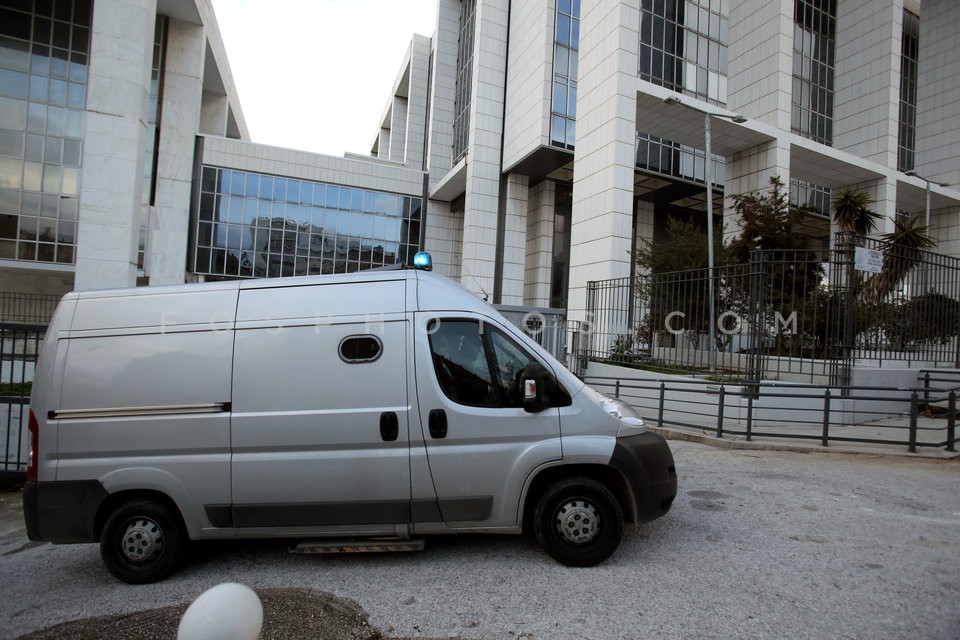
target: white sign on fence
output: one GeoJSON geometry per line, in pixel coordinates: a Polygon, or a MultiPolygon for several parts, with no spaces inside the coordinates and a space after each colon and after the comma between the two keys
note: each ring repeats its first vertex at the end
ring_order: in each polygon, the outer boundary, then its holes
{"type": "Polygon", "coordinates": [[[875,250],[859,247],[855,247],[855,263],[854,265],[856,270],[874,273],[881,273],[883,264],[883,252],[879,250],[875,250]]]}

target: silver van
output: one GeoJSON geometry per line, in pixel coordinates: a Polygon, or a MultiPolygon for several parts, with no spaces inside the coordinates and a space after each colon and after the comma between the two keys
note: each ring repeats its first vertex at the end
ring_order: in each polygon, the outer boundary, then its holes
{"type": "Polygon", "coordinates": [[[99,542],[104,563],[113,576],[128,583],[156,582],[174,572],[191,540],[279,537],[303,540],[324,549],[355,549],[372,540],[382,548],[402,548],[429,535],[465,532],[516,533],[531,530],[549,555],[568,566],[591,566],[606,560],[618,547],[624,524],[657,519],[669,510],[678,484],[671,450],[624,404],[593,391],[498,313],[452,281],[422,270],[400,269],[337,275],[71,293],[62,299],[51,322],[37,364],[29,420],[31,451],[23,501],[29,539],[59,543],[99,542]]]}

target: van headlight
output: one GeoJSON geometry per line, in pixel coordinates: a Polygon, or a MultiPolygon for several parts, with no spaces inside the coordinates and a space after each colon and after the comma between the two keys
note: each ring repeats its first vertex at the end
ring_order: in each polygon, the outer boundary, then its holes
{"type": "Polygon", "coordinates": [[[638,435],[646,432],[646,427],[643,419],[636,413],[634,409],[622,400],[614,398],[598,393],[598,400],[601,407],[606,413],[619,422],[620,426],[617,437],[626,437],[632,435],[638,435]]]}

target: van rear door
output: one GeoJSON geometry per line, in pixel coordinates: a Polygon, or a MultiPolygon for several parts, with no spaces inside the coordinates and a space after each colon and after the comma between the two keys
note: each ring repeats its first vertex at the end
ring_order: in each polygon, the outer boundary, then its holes
{"type": "Polygon", "coordinates": [[[559,408],[550,408],[538,413],[526,413],[522,406],[521,373],[534,357],[493,319],[474,313],[421,312],[414,315],[418,339],[415,346],[418,396],[428,460],[443,521],[455,528],[517,526],[520,495],[528,476],[540,465],[561,459],[559,408]]]}

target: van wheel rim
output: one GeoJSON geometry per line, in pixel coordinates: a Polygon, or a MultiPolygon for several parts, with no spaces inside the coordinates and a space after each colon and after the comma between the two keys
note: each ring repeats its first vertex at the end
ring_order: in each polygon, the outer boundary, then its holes
{"type": "Polygon", "coordinates": [[[160,554],[163,548],[163,537],[162,530],[157,523],[147,518],[138,518],[131,521],[127,526],[120,541],[122,553],[130,562],[141,563],[146,562],[160,554]]]}
{"type": "Polygon", "coordinates": [[[555,521],[556,529],[566,541],[576,544],[583,544],[591,542],[598,534],[600,523],[599,514],[595,506],[583,499],[573,499],[565,502],[557,509],[555,521]]]}

